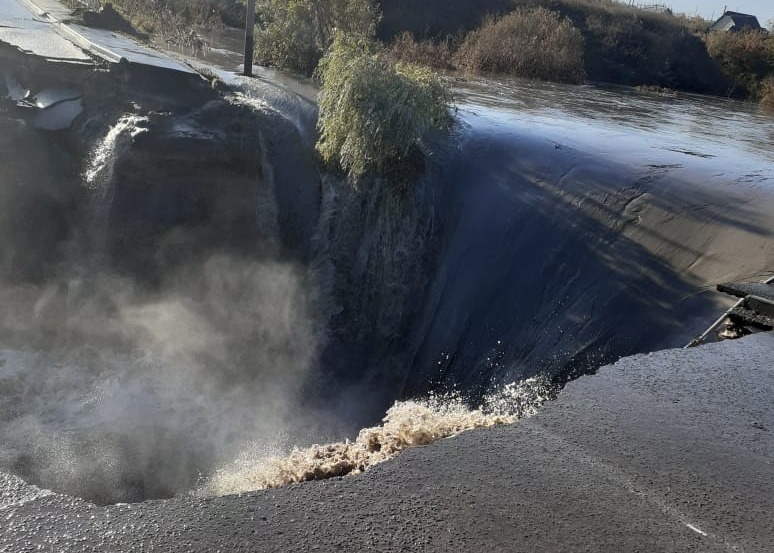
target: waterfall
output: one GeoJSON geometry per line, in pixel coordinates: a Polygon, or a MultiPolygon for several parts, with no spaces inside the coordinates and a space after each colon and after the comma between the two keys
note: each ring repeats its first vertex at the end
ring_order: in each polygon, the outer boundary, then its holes
{"type": "Polygon", "coordinates": [[[143,124],[148,122],[148,117],[131,114],[124,114],[109,130],[102,140],[96,145],[91,154],[87,168],[84,173],[84,183],[88,188],[100,192],[103,198],[108,197],[112,189],[111,184],[115,164],[120,155],[132,142],[134,138],[148,130],[143,124]]]}

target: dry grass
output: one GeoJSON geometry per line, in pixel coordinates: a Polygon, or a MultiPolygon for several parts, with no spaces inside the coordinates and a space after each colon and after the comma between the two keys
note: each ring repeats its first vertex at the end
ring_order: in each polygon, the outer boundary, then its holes
{"type": "Polygon", "coordinates": [[[487,17],[479,29],[470,33],[454,56],[457,67],[473,71],[507,74],[526,78],[548,80],[560,82],[581,83],[584,78],[584,42],[579,30],[575,28],[569,19],[560,17],[558,13],[542,8],[522,8],[499,19],[487,17]]]}
{"type": "Polygon", "coordinates": [[[81,1],[65,0],[69,4],[77,8],[81,23],[91,26],[143,36],[155,36],[163,38],[167,43],[189,51],[196,55],[204,54],[210,46],[198,31],[224,26],[223,19],[240,6],[235,0],[113,0],[105,4],[100,12],[97,0],[86,6],[97,10],[85,9],[81,1]]]}
{"type": "Polygon", "coordinates": [[[450,37],[442,41],[425,40],[417,41],[411,33],[407,31],[397,36],[389,46],[387,52],[395,60],[408,63],[419,64],[440,69],[453,69],[452,61],[454,40],[450,37]]]}
{"type": "Polygon", "coordinates": [[[208,0],[188,0],[184,2],[180,0],[172,0],[160,2],[155,0],[113,0],[112,4],[115,9],[127,17],[135,26],[138,30],[151,34],[163,36],[176,33],[178,28],[206,27],[222,25],[219,13],[208,0]]]}

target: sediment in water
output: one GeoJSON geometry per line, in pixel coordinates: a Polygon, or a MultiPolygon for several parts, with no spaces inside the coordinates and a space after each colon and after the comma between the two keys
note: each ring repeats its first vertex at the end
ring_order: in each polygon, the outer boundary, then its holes
{"type": "Polygon", "coordinates": [[[294,449],[290,454],[270,456],[256,452],[246,451],[234,462],[216,470],[195,494],[199,496],[220,496],[283,486],[296,483],[362,473],[375,465],[391,459],[410,448],[428,445],[438,440],[454,436],[461,432],[503,424],[513,424],[536,413],[544,403],[554,396],[555,388],[547,378],[531,378],[521,382],[509,384],[485,396],[483,404],[476,408],[470,408],[459,394],[432,395],[424,399],[398,401],[388,410],[380,426],[362,429],[355,440],[294,449]]]}

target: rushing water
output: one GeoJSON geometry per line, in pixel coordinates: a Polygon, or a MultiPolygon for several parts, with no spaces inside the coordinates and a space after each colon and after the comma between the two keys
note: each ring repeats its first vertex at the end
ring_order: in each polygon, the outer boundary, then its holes
{"type": "Polygon", "coordinates": [[[0,161],[9,169],[2,177],[2,275],[0,291],[5,307],[0,330],[0,467],[41,485],[102,502],[140,500],[198,489],[217,494],[363,470],[401,450],[470,428],[515,420],[546,400],[548,388],[529,387],[536,374],[559,383],[625,354],[683,344],[706,325],[719,307],[706,287],[721,280],[758,277],[773,266],[774,121],[745,103],[695,97],[666,98],[595,86],[571,87],[515,81],[456,80],[457,124],[450,140],[437,142],[425,176],[411,192],[398,197],[382,182],[364,183],[359,190],[319,173],[312,152],[315,112],[312,85],[262,70],[253,81],[217,71],[231,89],[226,103],[209,96],[200,105],[158,109],[138,104],[103,111],[89,107],[68,134],[45,134],[28,123],[30,115],[6,100],[0,113],[0,161]],[[371,428],[390,408],[384,425],[371,428]],[[330,439],[330,446],[306,447],[330,439]]]}
{"type": "Polygon", "coordinates": [[[109,195],[109,187],[113,185],[113,170],[116,162],[125,148],[129,147],[133,139],[147,130],[141,125],[149,120],[145,117],[128,114],[120,118],[94,148],[88,168],[84,171],[84,179],[86,186],[101,190],[104,195],[109,195]]]}

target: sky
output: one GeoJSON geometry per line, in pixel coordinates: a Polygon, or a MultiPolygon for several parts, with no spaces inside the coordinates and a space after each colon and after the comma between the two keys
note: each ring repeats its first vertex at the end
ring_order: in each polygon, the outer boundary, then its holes
{"type": "Polygon", "coordinates": [[[660,0],[640,0],[634,3],[662,3],[671,6],[674,12],[679,12],[693,14],[697,12],[702,16],[708,19],[716,19],[721,16],[726,6],[728,10],[733,11],[756,15],[761,25],[765,26],[770,19],[774,19],[774,0],[660,0]]]}

